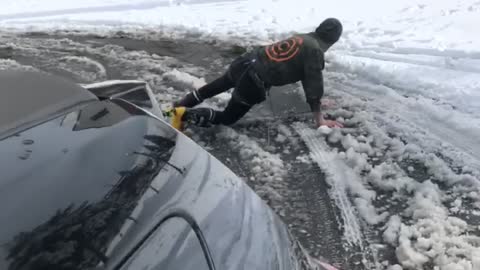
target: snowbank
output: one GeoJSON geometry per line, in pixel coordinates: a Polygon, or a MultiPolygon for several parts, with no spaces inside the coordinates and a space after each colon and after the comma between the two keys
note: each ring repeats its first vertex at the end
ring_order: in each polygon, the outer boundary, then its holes
{"type": "Polygon", "coordinates": [[[476,52],[480,40],[473,25],[478,25],[480,4],[472,0],[462,1],[409,0],[391,3],[379,0],[354,1],[344,0],[320,4],[313,0],[297,0],[294,5],[290,0],[251,0],[243,1],[193,0],[189,1],[171,0],[138,0],[68,1],[52,0],[40,1],[20,0],[4,4],[0,16],[0,26],[21,29],[103,29],[122,29],[132,31],[151,30],[177,35],[181,32],[191,36],[206,36],[227,39],[246,40],[270,40],[294,31],[312,31],[324,17],[339,17],[345,23],[345,47],[355,48],[380,44],[394,48],[432,48],[436,51],[451,50],[476,52]]]}
{"type": "MultiPolygon", "coordinates": [[[[447,157],[461,157],[466,155],[462,148],[448,145],[447,141],[442,142],[430,133],[422,132],[427,127],[412,125],[395,113],[396,106],[402,106],[390,101],[385,103],[366,100],[362,97],[356,97],[347,92],[333,92],[339,100],[345,100],[344,107],[348,106],[353,113],[348,117],[343,109],[327,111],[334,117],[344,117],[348,128],[344,129],[328,129],[322,128],[314,132],[302,123],[295,124],[296,130],[302,137],[312,152],[312,157],[326,173],[327,180],[335,197],[342,197],[346,193],[351,199],[360,217],[372,228],[383,230],[383,241],[396,249],[396,255],[399,265],[391,265],[389,269],[431,269],[432,264],[440,270],[458,269],[465,270],[476,269],[476,254],[480,253],[480,237],[475,235],[479,226],[471,218],[476,212],[479,199],[480,171],[476,165],[478,161],[475,157],[452,160],[447,157]],[[389,110],[382,110],[382,114],[367,112],[382,108],[387,105],[389,110]],[[466,169],[459,172],[458,167],[466,169]]],[[[343,215],[345,226],[351,226],[354,216],[343,215]]],[[[343,202],[337,201],[337,205],[345,214],[350,206],[343,202]]],[[[345,229],[346,238],[350,230],[345,229]]]]}

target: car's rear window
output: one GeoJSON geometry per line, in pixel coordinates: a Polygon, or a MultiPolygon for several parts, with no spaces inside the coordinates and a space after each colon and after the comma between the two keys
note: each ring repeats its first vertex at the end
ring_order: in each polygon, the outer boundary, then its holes
{"type": "Polygon", "coordinates": [[[97,100],[94,95],[80,86],[57,77],[37,72],[19,71],[0,71],[0,135],[11,130],[45,118],[62,110],[91,100],[97,100]]]}

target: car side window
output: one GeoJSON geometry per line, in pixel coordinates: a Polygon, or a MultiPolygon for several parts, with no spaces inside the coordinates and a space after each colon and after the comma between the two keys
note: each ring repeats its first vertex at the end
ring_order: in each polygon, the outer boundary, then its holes
{"type": "Polygon", "coordinates": [[[206,257],[199,240],[191,226],[182,218],[174,217],[166,220],[160,226],[143,244],[121,268],[123,270],[134,270],[138,269],[147,270],[173,270],[177,269],[188,270],[210,270],[206,257]]]}

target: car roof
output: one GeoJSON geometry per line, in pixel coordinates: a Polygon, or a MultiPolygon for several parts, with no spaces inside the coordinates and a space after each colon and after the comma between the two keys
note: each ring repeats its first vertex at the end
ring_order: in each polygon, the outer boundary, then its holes
{"type": "Polygon", "coordinates": [[[43,119],[45,119],[59,112],[85,102],[98,99],[94,95],[84,88],[79,85],[57,76],[47,74],[42,72],[30,71],[8,70],[0,70],[0,135],[4,133],[43,119]]]}

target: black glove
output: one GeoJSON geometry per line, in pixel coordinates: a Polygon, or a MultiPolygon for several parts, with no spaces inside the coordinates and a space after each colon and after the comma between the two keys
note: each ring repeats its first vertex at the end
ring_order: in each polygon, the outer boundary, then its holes
{"type": "Polygon", "coordinates": [[[180,100],[173,103],[173,107],[185,107],[190,108],[195,106],[199,104],[203,101],[200,96],[200,95],[197,90],[193,90],[193,91],[189,93],[180,100]]]}
{"type": "Polygon", "coordinates": [[[209,127],[213,125],[213,123],[212,122],[215,116],[215,112],[213,109],[207,108],[197,108],[193,109],[187,109],[184,114],[182,118],[182,121],[201,127],[209,127]]]}

